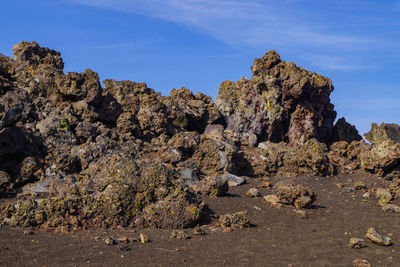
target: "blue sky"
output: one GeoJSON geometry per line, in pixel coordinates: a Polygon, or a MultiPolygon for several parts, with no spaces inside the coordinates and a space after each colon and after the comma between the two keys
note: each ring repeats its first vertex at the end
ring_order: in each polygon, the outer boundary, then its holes
{"type": "Polygon", "coordinates": [[[369,0],[212,0],[46,0],[37,1],[25,0],[13,1],[9,0],[2,3],[0,53],[12,56],[11,47],[22,40],[37,41],[40,45],[49,47],[61,52],[65,63],[65,71],[84,71],[87,67],[98,72],[102,80],[112,78],[119,80],[126,79],[142,82],[166,95],[173,88],[187,87],[195,92],[201,91],[216,98],[218,85],[225,80],[237,80],[244,76],[251,78],[250,66],[255,58],[263,56],[266,51],[274,49],[286,60],[331,78],[335,87],[331,98],[339,117],[343,116],[362,133],[369,130],[371,122],[391,122],[400,124],[400,0],[373,1],[369,0]]]}

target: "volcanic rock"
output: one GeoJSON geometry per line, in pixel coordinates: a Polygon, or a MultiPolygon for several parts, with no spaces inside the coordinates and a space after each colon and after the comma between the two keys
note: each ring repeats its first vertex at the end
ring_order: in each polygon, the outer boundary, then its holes
{"type": "Polygon", "coordinates": [[[274,175],[291,177],[300,175],[321,176],[328,176],[334,174],[334,167],[330,164],[328,156],[327,157],[328,150],[326,145],[317,141],[316,139],[310,139],[305,144],[294,146],[289,146],[283,142],[279,143],[274,143],[270,142],[260,143],[258,148],[244,149],[244,158],[250,163],[254,175],[259,176],[267,176],[274,175]]]}
{"type": "Polygon", "coordinates": [[[240,228],[250,227],[250,221],[247,214],[247,211],[241,211],[231,214],[229,214],[221,215],[219,219],[219,225],[223,228],[227,228],[231,229],[240,228]]]}
{"type": "Polygon", "coordinates": [[[364,259],[360,259],[358,258],[354,260],[353,260],[352,264],[354,265],[352,266],[359,267],[371,267],[370,262],[369,264],[368,260],[364,259]]]}
{"type": "Polygon", "coordinates": [[[358,249],[366,247],[366,243],[363,239],[357,238],[351,238],[349,242],[349,247],[358,249]]]}
{"type": "Polygon", "coordinates": [[[393,244],[391,238],[386,236],[382,236],[382,235],[378,233],[374,227],[370,227],[372,228],[369,228],[366,234],[366,238],[372,242],[382,246],[389,246],[393,244]]]}
{"type": "Polygon", "coordinates": [[[279,202],[286,204],[293,205],[297,208],[307,208],[311,207],[316,198],[316,193],[311,190],[311,189],[299,184],[299,185],[294,186],[294,185],[285,186],[281,187],[277,195],[279,202]]]}
{"type": "Polygon", "coordinates": [[[2,193],[7,190],[7,188],[10,184],[11,180],[10,176],[5,172],[4,171],[0,171],[0,193],[2,193]]]}
{"type": "Polygon", "coordinates": [[[246,196],[256,198],[260,196],[260,193],[258,189],[256,188],[251,188],[246,192],[246,196]]]}
{"type": "MultiPolygon", "coordinates": [[[[274,51],[268,51],[263,58],[255,59],[252,69],[253,75],[251,80],[243,78],[235,83],[231,81],[225,81],[219,86],[216,104],[226,121],[228,130],[232,130],[240,136],[256,136],[258,141],[287,142],[291,144],[302,144],[313,137],[322,142],[327,142],[331,137],[334,122],[336,115],[329,97],[333,89],[332,83],[329,79],[298,67],[293,63],[287,63],[281,60],[279,55],[274,51]]],[[[251,142],[244,142],[244,145],[255,145],[251,142]]]]}
{"type": "Polygon", "coordinates": [[[387,179],[392,179],[400,177],[400,144],[393,141],[389,139],[375,145],[369,150],[363,151],[360,154],[360,162],[361,168],[371,173],[387,179]]]}
{"type": "Polygon", "coordinates": [[[347,143],[351,143],[353,141],[358,141],[362,140],[362,138],[355,127],[347,122],[346,122],[345,118],[341,117],[335,124],[333,128],[331,142],[346,141],[347,143]]]}
{"type": "Polygon", "coordinates": [[[400,206],[393,204],[387,204],[383,206],[382,209],[383,211],[387,211],[396,213],[400,213],[400,206]]]}
{"type": "Polygon", "coordinates": [[[170,235],[169,238],[174,239],[187,239],[189,238],[183,230],[173,230],[170,235]]]}
{"type": "Polygon", "coordinates": [[[400,126],[396,124],[388,124],[382,123],[378,126],[376,123],[372,123],[370,131],[364,134],[365,138],[370,142],[374,144],[379,144],[390,139],[394,141],[395,142],[400,143],[400,126]]]}
{"type": "Polygon", "coordinates": [[[214,177],[210,176],[198,182],[194,185],[191,187],[195,192],[214,197],[224,196],[223,195],[228,192],[229,188],[229,184],[226,180],[219,177],[214,177]]]}
{"type": "MultiPolygon", "coordinates": [[[[329,98],[333,88],[329,79],[282,60],[275,51],[270,51],[262,58],[256,59],[252,67],[253,76],[250,81],[244,78],[235,83],[228,81],[221,83],[216,103],[210,97],[200,93],[194,94],[187,88],[173,89],[169,96],[163,96],[143,83],[125,81],[105,80],[103,89],[97,73],[88,69],[81,73],[63,73],[64,64],[60,53],[32,42],[22,42],[13,47],[14,59],[0,55],[0,197],[9,197],[13,191],[19,198],[9,200],[0,209],[0,225],[39,227],[45,230],[143,226],[142,227],[175,229],[197,225],[202,216],[205,205],[198,194],[217,196],[225,194],[230,187],[245,183],[244,177],[294,176],[307,175],[330,176],[338,171],[351,172],[360,169],[388,179],[395,179],[400,172],[400,147],[394,141],[388,140],[372,146],[360,140],[354,127],[342,119],[333,125],[336,115],[329,98]]],[[[308,189],[288,184],[281,187],[277,197],[279,201],[299,207],[309,207],[315,199],[315,193],[308,189]]],[[[228,216],[234,225],[248,225],[247,215],[241,213],[228,216]]],[[[392,196],[400,195],[399,187],[389,189],[392,196]]]]}

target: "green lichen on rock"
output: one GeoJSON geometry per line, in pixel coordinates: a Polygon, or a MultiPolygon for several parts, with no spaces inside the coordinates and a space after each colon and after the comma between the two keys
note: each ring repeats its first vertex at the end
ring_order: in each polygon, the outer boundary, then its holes
{"type": "Polygon", "coordinates": [[[376,123],[372,123],[370,131],[364,134],[364,137],[371,143],[375,144],[379,144],[389,139],[394,141],[398,143],[400,143],[400,126],[396,124],[390,124],[382,123],[378,126],[376,123]]]}

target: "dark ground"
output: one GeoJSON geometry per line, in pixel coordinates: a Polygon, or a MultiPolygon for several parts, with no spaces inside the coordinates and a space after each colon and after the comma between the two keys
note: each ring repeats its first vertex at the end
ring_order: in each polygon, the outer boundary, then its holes
{"type": "MultiPolygon", "coordinates": [[[[362,198],[363,191],[347,192],[347,188],[352,187],[356,181],[365,181],[370,189],[385,183],[382,179],[361,175],[326,177],[300,177],[291,179],[299,183],[311,186],[317,193],[316,207],[307,211],[309,217],[301,218],[294,212],[294,208],[287,206],[280,208],[271,207],[260,198],[254,199],[244,196],[247,190],[258,185],[260,181],[248,178],[248,184],[229,189],[230,195],[219,198],[206,198],[208,205],[215,213],[210,223],[203,226],[206,232],[203,236],[192,235],[192,229],[185,230],[192,239],[169,239],[170,230],[144,230],[140,229],[107,231],[82,231],[66,234],[34,230],[32,235],[23,235],[24,229],[13,229],[6,227],[0,227],[0,266],[287,266],[291,264],[295,266],[352,266],[352,261],[357,258],[367,259],[374,266],[400,266],[400,214],[385,212],[377,205],[378,200],[374,197],[368,200],[362,198]],[[211,231],[210,227],[214,225],[219,215],[246,210],[254,227],[231,232],[211,231]],[[366,248],[354,249],[347,247],[350,237],[364,238],[368,228],[374,226],[379,233],[392,236],[395,245],[384,247],[368,242],[366,248]],[[119,245],[107,246],[101,238],[125,236],[138,239],[141,232],[146,233],[151,242],[144,244],[134,242],[129,244],[130,251],[122,251],[119,245]],[[344,184],[342,188],[337,187],[338,182],[344,184]]],[[[260,189],[263,196],[274,193],[272,189],[260,189]]],[[[274,177],[273,183],[280,179],[274,177]]],[[[395,204],[400,204],[396,199],[395,204]]]]}

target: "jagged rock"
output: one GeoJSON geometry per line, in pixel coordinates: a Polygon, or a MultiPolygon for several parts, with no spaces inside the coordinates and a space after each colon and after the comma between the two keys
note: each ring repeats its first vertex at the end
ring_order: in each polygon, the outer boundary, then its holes
{"type": "Polygon", "coordinates": [[[311,138],[315,138],[322,142],[326,142],[330,139],[336,114],[330,101],[329,96],[333,89],[331,80],[297,66],[293,63],[287,63],[281,60],[279,55],[274,51],[268,51],[263,58],[255,59],[252,69],[253,75],[251,80],[243,78],[237,82],[225,81],[220,85],[216,102],[218,108],[227,122],[227,129],[232,130],[241,136],[247,134],[248,136],[255,135],[258,141],[268,140],[275,142],[288,142],[292,144],[304,143],[311,138]]]}
{"type": "Polygon", "coordinates": [[[250,221],[248,217],[247,211],[241,211],[231,214],[229,214],[221,215],[219,219],[219,225],[223,228],[227,229],[232,230],[236,228],[244,228],[249,227],[251,226],[250,221]]]}
{"type": "Polygon", "coordinates": [[[71,72],[66,74],[62,76],[56,81],[59,91],[65,99],[72,101],[86,100],[88,102],[92,102],[95,98],[100,96],[102,91],[101,86],[99,81],[99,77],[97,73],[88,69],[81,73],[71,72]]]}
{"type": "Polygon", "coordinates": [[[290,176],[304,175],[327,176],[334,174],[334,168],[330,163],[327,154],[328,150],[325,144],[320,143],[315,139],[310,139],[305,144],[297,146],[289,146],[283,142],[279,143],[275,143],[267,142],[259,144],[259,148],[252,148],[244,150],[244,158],[250,163],[254,175],[261,176],[269,175],[290,176]]]}
{"type": "Polygon", "coordinates": [[[376,123],[372,123],[370,131],[364,134],[364,137],[370,142],[374,144],[379,144],[383,142],[388,140],[392,140],[395,142],[400,143],[400,126],[396,124],[388,124],[382,123],[379,127],[376,123]]]}
{"type": "Polygon", "coordinates": [[[290,185],[286,186],[282,186],[279,190],[277,194],[277,196],[279,200],[279,202],[286,204],[293,205],[297,208],[310,208],[315,200],[316,198],[316,193],[309,188],[302,186],[304,185],[299,185],[295,186],[293,185],[290,185]]]}
{"type": "Polygon", "coordinates": [[[246,196],[255,198],[260,196],[260,192],[259,191],[257,188],[251,188],[246,192],[246,196]]]}
{"type": "Polygon", "coordinates": [[[14,68],[12,59],[0,53],[0,96],[9,90],[11,90],[13,86],[12,81],[13,83],[13,77],[15,73],[15,69],[14,68]]]}
{"type": "Polygon", "coordinates": [[[198,168],[201,173],[209,176],[216,175],[222,175],[227,172],[232,173],[236,173],[240,167],[240,161],[241,155],[239,152],[237,147],[226,142],[221,140],[212,139],[207,136],[202,136],[200,143],[197,148],[192,157],[195,161],[198,168]]]}
{"type": "MultiPolygon", "coordinates": [[[[333,88],[330,80],[283,61],[273,50],[254,62],[252,80],[242,79],[236,83],[227,81],[221,84],[216,105],[210,97],[201,93],[193,94],[188,88],[172,89],[170,96],[163,96],[143,83],[125,81],[105,80],[103,89],[98,74],[92,71],[63,73],[64,64],[59,52],[40,46],[35,42],[22,42],[13,48],[14,60],[0,54],[0,191],[3,198],[15,191],[21,198],[0,208],[0,224],[16,226],[40,227],[46,230],[70,231],[75,229],[92,227],[141,226],[153,228],[179,228],[196,225],[202,215],[204,205],[197,194],[218,196],[227,192],[229,187],[245,183],[244,177],[254,177],[311,175],[330,176],[337,170],[351,172],[360,168],[391,180],[400,174],[400,148],[387,141],[371,146],[360,140],[354,128],[341,119],[333,126],[335,115],[329,96],[333,88]]],[[[299,208],[310,206],[315,197],[313,193],[296,188],[280,195],[283,200],[299,208]]],[[[400,189],[394,185],[389,192],[394,197],[400,196],[400,189]]]]}
{"type": "Polygon", "coordinates": [[[200,193],[203,195],[206,195],[216,197],[222,196],[226,193],[228,192],[229,188],[228,182],[226,180],[222,179],[219,177],[214,177],[210,176],[212,177],[207,177],[204,179],[196,183],[196,184],[191,187],[195,192],[200,193]]]}
{"type": "Polygon", "coordinates": [[[160,164],[155,163],[138,165],[129,158],[118,155],[111,155],[91,163],[87,169],[82,173],[79,179],[71,179],[52,186],[50,192],[56,198],[46,199],[39,203],[33,200],[16,205],[4,207],[0,212],[3,223],[19,226],[39,226],[46,223],[51,227],[55,227],[67,223],[67,215],[72,208],[75,212],[78,226],[105,227],[115,225],[129,226],[136,223],[141,226],[160,228],[180,228],[197,223],[200,216],[201,208],[195,197],[185,189],[173,184],[173,173],[160,164]],[[63,208],[53,209],[59,205],[63,208]],[[25,220],[29,215],[31,219],[25,220]],[[11,217],[11,221],[5,219],[11,217]]]}
{"type": "Polygon", "coordinates": [[[59,52],[44,47],[40,47],[35,41],[31,43],[23,41],[22,42],[14,46],[13,49],[15,63],[14,64],[16,72],[16,82],[19,87],[28,89],[28,93],[33,96],[49,96],[57,92],[56,80],[63,72],[64,64],[59,52]]]}
{"type": "Polygon", "coordinates": [[[400,144],[393,141],[389,139],[373,146],[370,150],[364,151],[360,153],[360,160],[361,168],[369,172],[377,175],[381,177],[385,177],[387,179],[391,179],[400,177],[400,144]]]}
{"type": "Polygon", "coordinates": [[[216,123],[222,119],[220,114],[217,108],[211,99],[202,94],[194,96],[191,91],[184,87],[178,90],[174,89],[170,92],[170,96],[168,96],[163,99],[163,103],[167,106],[172,116],[173,121],[173,125],[191,131],[203,132],[207,125],[216,123]]]}
{"type": "Polygon", "coordinates": [[[229,173],[227,172],[222,176],[222,180],[223,179],[227,181],[229,185],[229,187],[234,187],[245,183],[246,181],[247,180],[243,177],[240,177],[229,173]]]}
{"type": "Polygon", "coordinates": [[[353,141],[358,141],[362,140],[362,139],[354,125],[352,125],[347,122],[346,122],[345,118],[341,117],[335,124],[333,128],[331,142],[344,141],[350,143],[353,141]]]}

